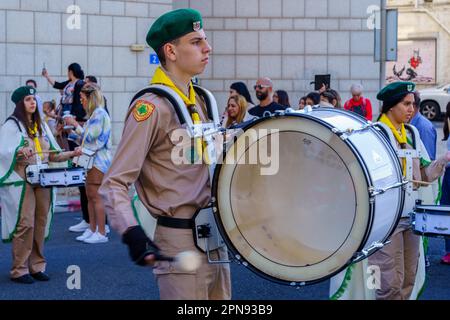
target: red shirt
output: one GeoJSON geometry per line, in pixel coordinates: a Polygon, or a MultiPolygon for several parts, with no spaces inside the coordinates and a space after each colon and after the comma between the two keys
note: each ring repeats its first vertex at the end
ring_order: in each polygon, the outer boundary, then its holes
{"type": "Polygon", "coordinates": [[[355,112],[361,115],[367,119],[367,120],[372,121],[372,106],[370,100],[361,96],[359,101],[355,102],[353,98],[349,99],[344,105],[344,109],[346,110],[355,112]]]}

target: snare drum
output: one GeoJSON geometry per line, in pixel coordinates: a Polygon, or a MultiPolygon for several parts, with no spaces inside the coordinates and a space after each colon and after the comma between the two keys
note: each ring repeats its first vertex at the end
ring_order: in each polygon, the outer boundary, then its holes
{"type": "Polygon", "coordinates": [[[424,205],[416,205],[415,209],[411,216],[413,232],[419,235],[434,237],[450,237],[450,206],[424,205]]]}
{"type": "Polygon", "coordinates": [[[51,168],[47,169],[40,169],[40,185],[43,187],[68,187],[83,186],[85,183],[85,170],[82,168],[51,168]]]}
{"type": "Polygon", "coordinates": [[[338,273],[351,263],[364,259],[382,247],[395,229],[400,219],[404,201],[404,193],[401,167],[394,149],[379,129],[358,116],[346,111],[328,108],[318,108],[308,113],[293,112],[253,121],[243,126],[243,132],[228,146],[223,163],[216,165],[213,182],[213,199],[216,222],[223,237],[234,258],[261,276],[279,283],[296,286],[320,282],[338,273]],[[276,173],[267,165],[273,160],[276,173]],[[250,159],[258,159],[254,164],[250,159]]]}

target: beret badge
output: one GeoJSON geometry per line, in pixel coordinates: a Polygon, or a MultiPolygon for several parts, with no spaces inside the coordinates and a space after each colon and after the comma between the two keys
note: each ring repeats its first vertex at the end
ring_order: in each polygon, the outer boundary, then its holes
{"type": "Polygon", "coordinates": [[[195,21],[197,22],[193,22],[193,30],[195,31],[199,31],[201,29],[201,25],[200,21],[195,21]]]}

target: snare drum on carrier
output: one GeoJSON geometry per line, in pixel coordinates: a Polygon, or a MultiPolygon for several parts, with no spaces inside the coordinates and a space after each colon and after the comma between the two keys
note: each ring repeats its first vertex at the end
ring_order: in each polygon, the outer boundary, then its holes
{"type": "Polygon", "coordinates": [[[413,213],[411,213],[411,220],[412,224],[413,232],[419,235],[427,236],[432,237],[446,237],[450,238],[450,206],[439,205],[420,205],[420,203],[416,205],[413,213]]]}
{"type": "Polygon", "coordinates": [[[83,186],[85,183],[85,170],[82,168],[50,168],[45,164],[40,165],[31,165],[26,168],[26,176],[27,182],[33,185],[39,185],[42,187],[70,187],[83,186]]]}

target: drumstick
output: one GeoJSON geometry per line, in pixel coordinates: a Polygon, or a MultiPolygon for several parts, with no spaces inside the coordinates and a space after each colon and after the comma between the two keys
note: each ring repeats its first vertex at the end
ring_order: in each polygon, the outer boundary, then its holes
{"type": "Polygon", "coordinates": [[[430,185],[434,184],[432,182],[428,182],[416,180],[410,180],[408,181],[414,183],[419,184],[426,185],[430,185]]]}
{"type": "Polygon", "coordinates": [[[41,154],[39,153],[46,154],[55,153],[64,152],[64,150],[59,151],[57,150],[51,150],[47,151],[43,151],[38,153],[38,152],[33,153],[32,155],[41,154]]]}

